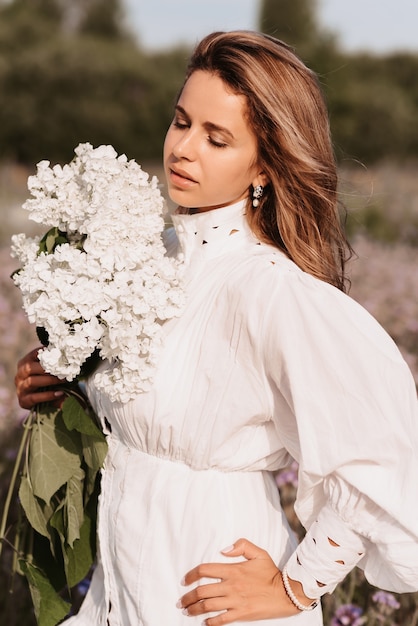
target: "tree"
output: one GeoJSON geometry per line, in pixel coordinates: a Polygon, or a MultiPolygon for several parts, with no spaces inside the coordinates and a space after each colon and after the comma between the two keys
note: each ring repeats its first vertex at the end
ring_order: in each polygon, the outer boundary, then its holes
{"type": "Polygon", "coordinates": [[[127,32],[123,24],[124,10],[120,0],[73,0],[69,3],[68,0],[55,0],[62,9],[64,30],[68,32],[89,34],[103,38],[114,39],[126,39],[127,32]]]}
{"type": "Polygon", "coordinates": [[[262,0],[259,17],[259,30],[291,45],[299,56],[317,73],[323,75],[333,71],[340,62],[340,54],[337,35],[320,27],[317,17],[317,0],[262,0]]]}
{"type": "Polygon", "coordinates": [[[300,50],[306,50],[314,42],[318,40],[319,34],[319,30],[316,17],[316,10],[317,0],[262,0],[259,18],[259,27],[261,31],[282,40],[300,50]]]}
{"type": "Polygon", "coordinates": [[[339,47],[337,37],[321,28],[317,20],[317,0],[262,0],[259,26],[262,31],[285,41],[294,47],[296,52],[318,75],[328,103],[332,132],[339,158],[356,158],[369,163],[388,157],[399,157],[416,156],[418,152],[418,131],[414,122],[417,117],[418,101],[418,91],[416,78],[418,67],[418,56],[405,53],[384,57],[367,54],[346,54],[339,47]]]}
{"type": "Polygon", "coordinates": [[[343,158],[352,157],[370,163],[386,157],[403,158],[417,154],[418,136],[414,122],[416,118],[418,101],[414,97],[414,83],[408,81],[413,75],[413,69],[418,67],[417,59],[406,55],[403,60],[398,56],[385,58],[361,53],[350,55],[338,70],[328,76],[327,91],[333,134],[339,156],[343,158]],[[388,71],[392,66],[397,71],[388,71]]]}
{"type": "Polygon", "coordinates": [[[7,3],[0,1],[0,41],[12,41],[17,45],[21,46],[23,41],[25,46],[30,45],[36,40],[41,41],[51,37],[71,35],[83,33],[102,38],[123,40],[129,37],[127,30],[124,25],[124,11],[121,0],[69,0],[13,0],[7,3]]]}
{"type": "Polygon", "coordinates": [[[94,145],[112,144],[116,150],[140,161],[160,158],[164,136],[172,117],[175,97],[184,74],[188,51],[180,49],[158,55],[146,55],[129,36],[124,35],[123,27],[119,30],[119,0],[75,0],[64,5],[64,0],[17,0],[4,6],[0,1],[0,141],[2,159],[32,164],[42,159],[63,163],[73,157],[73,148],[80,142],[89,142],[94,145]],[[101,22],[96,12],[103,4],[107,4],[108,12],[101,22]],[[66,13],[70,8],[77,13],[66,13]]]}
{"type": "Polygon", "coordinates": [[[21,53],[23,47],[28,49],[37,44],[55,37],[61,26],[62,12],[55,0],[22,0],[15,0],[9,3],[0,4],[0,55],[2,52],[12,55],[21,53]]]}

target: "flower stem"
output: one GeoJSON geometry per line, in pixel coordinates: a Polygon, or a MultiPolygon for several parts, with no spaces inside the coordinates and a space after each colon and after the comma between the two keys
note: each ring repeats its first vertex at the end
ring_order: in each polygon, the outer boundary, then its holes
{"type": "Polygon", "coordinates": [[[13,495],[23,455],[25,451],[27,442],[32,425],[33,419],[37,409],[32,409],[23,424],[23,434],[17,454],[7,494],[0,525],[0,557],[1,555],[4,542],[9,510],[13,495]]]}

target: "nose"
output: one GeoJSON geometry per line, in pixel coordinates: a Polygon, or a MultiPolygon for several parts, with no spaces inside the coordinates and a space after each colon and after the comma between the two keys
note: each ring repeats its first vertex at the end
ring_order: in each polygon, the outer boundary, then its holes
{"type": "Polygon", "coordinates": [[[172,149],[173,155],[177,158],[182,158],[191,161],[196,158],[196,150],[197,148],[196,135],[191,128],[183,130],[177,140],[174,144],[172,149]]]}

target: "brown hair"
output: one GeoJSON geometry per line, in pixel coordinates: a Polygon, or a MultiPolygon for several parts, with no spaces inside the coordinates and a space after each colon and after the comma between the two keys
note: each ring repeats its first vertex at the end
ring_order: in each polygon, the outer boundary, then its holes
{"type": "Polygon", "coordinates": [[[185,80],[197,69],[217,74],[233,92],[246,96],[250,126],[258,139],[259,164],[269,180],[258,208],[254,209],[249,197],[247,215],[250,226],[259,238],[280,248],[303,270],[341,289],[345,289],[344,264],[350,256],[351,249],[341,228],[338,210],[337,189],[337,170],[330,135],[328,113],[316,75],[308,69],[286,44],[269,36],[250,31],[214,32],[206,37],[197,45],[189,64],[185,80]]]}

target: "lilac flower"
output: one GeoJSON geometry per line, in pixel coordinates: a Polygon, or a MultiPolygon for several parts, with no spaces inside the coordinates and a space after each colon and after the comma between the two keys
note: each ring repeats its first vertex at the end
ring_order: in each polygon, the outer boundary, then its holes
{"type": "Polygon", "coordinates": [[[351,604],[346,604],[338,607],[331,622],[330,626],[360,626],[364,623],[363,610],[359,607],[355,605],[351,604]]]}
{"type": "Polygon", "coordinates": [[[380,590],[375,592],[371,599],[377,604],[383,607],[387,607],[391,609],[395,610],[400,608],[400,604],[397,600],[393,594],[380,590]]]}
{"type": "Polygon", "coordinates": [[[275,479],[278,487],[283,487],[286,485],[290,485],[297,489],[298,483],[298,463],[294,460],[291,465],[279,471],[276,475],[275,479]]]}
{"type": "Polygon", "coordinates": [[[418,383],[418,360],[416,339],[418,314],[417,299],[410,295],[417,293],[418,285],[418,274],[416,270],[418,259],[418,249],[410,246],[399,244],[388,247],[358,236],[354,242],[354,247],[359,258],[350,262],[352,286],[349,294],[367,309],[378,320],[394,339],[411,369],[416,382],[418,383]]]}

